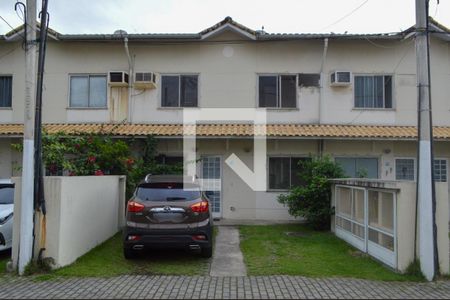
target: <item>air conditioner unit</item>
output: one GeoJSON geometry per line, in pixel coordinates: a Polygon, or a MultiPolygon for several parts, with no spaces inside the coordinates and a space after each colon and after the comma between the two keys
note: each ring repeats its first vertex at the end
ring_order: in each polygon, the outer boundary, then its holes
{"type": "Polygon", "coordinates": [[[155,89],[156,87],[156,74],[152,72],[136,72],[135,74],[134,83],[134,87],[138,89],[155,89]]]}
{"type": "Polygon", "coordinates": [[[108,82],[110,86],[117,87],[127,87],[129,84],[129,76],[127,72],[119,71],[115,72],[109,72],[108,77],[108,82]]]}
{"type": "Polygon", "coordinates": [[[335,71],[331,73],[330,81],[330,85],[333,86],[347,86],[351,85],[351,79],[352,75],[351,72],[347,71],[335,71]]]}

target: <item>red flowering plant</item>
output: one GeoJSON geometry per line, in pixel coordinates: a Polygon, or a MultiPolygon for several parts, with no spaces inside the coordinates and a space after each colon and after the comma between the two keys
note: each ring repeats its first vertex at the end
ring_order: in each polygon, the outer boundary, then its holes
{"type": "MultiPolygon", "coordinates": [[[[169,166],[157,163],[155,158],[157,141],[150,136],[145,139],[134,140],[134,139],[125,140],[117,138],[113,138],[110,133],[87,134],[81,133],[74,136],[68,136],[64,133],[50,134],[44,132],[42,136],[43,154],[43,162],[46,168],[46,175],[53,176],[60,176],[64,175],[73,176],[83,176],[94,175],[98,176],[107,175],[127,175],[127,195],[131,195],[137,183],[149,173],[154,174],[180,174],[182,171],[182,165],[169,166]]],[[[14,144],[13,148],[22,152],[22,144],[14,144]]]]}

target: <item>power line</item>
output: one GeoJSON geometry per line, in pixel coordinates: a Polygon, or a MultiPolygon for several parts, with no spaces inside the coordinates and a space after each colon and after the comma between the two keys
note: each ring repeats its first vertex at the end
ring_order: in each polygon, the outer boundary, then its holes
{"type": "Polygon", "coordinates": [[[340,22],[348,17],[354,13],[367,3],[370,0],[366,0],[354,9],[339,19],[323,28],[318,31],[320,31],[324,30],[340,22]]]}
{"type": "Polygon", "coordinates": [[[2,55],[0,55],[0,60],[7,56],[8,55],[12,53],[17,49],[21,46],[20,45],[16,47],[7,52],[2,55]]]}
{"type": "Polygon", "coordinates": [[[12,27],[12,26],[5,18],[0,15],[0,19],[2,19],[14,32],[18,34],[24,39],[25,39],[25,37],[17,31],[16,32],[16,28],[12,27]]]}

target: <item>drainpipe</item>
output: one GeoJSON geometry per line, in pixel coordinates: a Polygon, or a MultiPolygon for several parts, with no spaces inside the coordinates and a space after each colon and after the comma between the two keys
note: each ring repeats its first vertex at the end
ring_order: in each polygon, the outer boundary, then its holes
{"type": "Polygon", "coordinates": [[[133,107],[132,102],[132,88],[134,80],[133,81],[134,76],[133,71],[133,62],[129,52],[128,43],[128,38],[124,36],[124,45],[126,54],[128,59],[129,71],[129,77],[128,96],[128,123],[132,123],[132,116],[133,110],[132,112],[133,107]]]}
{"type": "MultiPolygon", "coordinates": [[[[323,112],[322,114],[323,106],[323,91],[325,80],[324,71],[324,67],[326,59],[328,48],[328,38],[324,38],[324,44],[323,53],[320,70],[320,85],[319,89],[318,116],[318,121],[319,125],[322,124],[322,118],[323,112]]],[[[323,156],[324,144],[323,138],[318,141],[318,153],[320,158],[323,156]]]]}
{"type": "Polygon", "coordinates": [[[324,79],[324,71],[323,71],[328,49],[328,38],[325,38],[324,41],[323,55],[322,58],[320,70],[320,81],[319,96],[319,100],[318,123],[321,124],[322,122],[322,118],[323,112],[322,114],[323,104],[323,89],[325,80],[324,79]]]}

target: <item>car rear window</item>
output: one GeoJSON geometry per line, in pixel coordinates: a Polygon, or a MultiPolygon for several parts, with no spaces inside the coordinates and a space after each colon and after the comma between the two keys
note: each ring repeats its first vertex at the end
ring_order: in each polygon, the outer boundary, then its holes
{"type": "Polygon", "coordinates": [[[14,200],[14,188],[10,186],[0,186],[0,204],[13,204],[14,200]]]}
{"type": "Polygon", "coordinates": [[[183,183],[148,183],[138,187],[136,194],[138,198],[144,201],[188,201],[197,199],[201,197],[201,192],[199,186],[185,183],[183,187],[183,183]]]}

